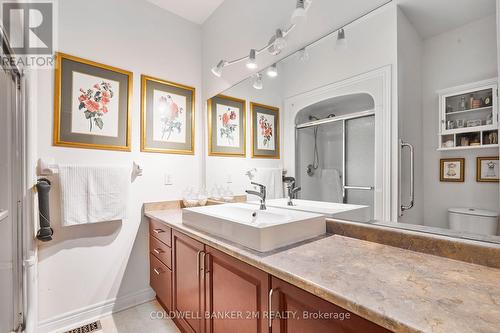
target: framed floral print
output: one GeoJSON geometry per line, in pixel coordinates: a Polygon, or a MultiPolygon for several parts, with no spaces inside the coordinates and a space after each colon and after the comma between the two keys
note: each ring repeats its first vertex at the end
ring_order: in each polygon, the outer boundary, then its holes
{"type": "Polygon", "coordinates": [[[185,154],[190,155],[194,154],[195,112],[195,88],[188,86],[163,80],[148,76],[142,74],[141,82],[141,151],[146,152],[150,152],[176,154],[185,154]]]}
{"type": "Polygon", "coordinates": [[[252,145],[252,157],[257,158],[271,158],[280,159],[280,150],[279,143],[280,145],[279,132],[279,109],[275,107],[265,105],[251,102],[250,105],[251,113],[252,139],[251,137],[252,145]]]}
{"type": "Polygon", "coordinates": [[[500,178],[499,155],[494,157],[477,157],[476,174],[476,178],[477,182],[493,182],[498,183],[500,180],[500,178]]]}
{"type": "Polygon", "coordinates": [[[227,156],[242,157],[246,156],[246,101],[241,99],[222,95],[218,95],[208,100],[208,144],[210,156],[227,156]]]}
{"type": "Polygon", "coordinates": [[[131,107],[132,73],[127,71],[62,53],[56,53],[55,88],[53,142],[55,146],[128,151],[131,151],[131,107]]]}
{"type": "Polygon", "coordinates": [[[440,182],[464,182],[465,166],[465,158],[448,158],[446,159],[440,159],[440,182]]]}

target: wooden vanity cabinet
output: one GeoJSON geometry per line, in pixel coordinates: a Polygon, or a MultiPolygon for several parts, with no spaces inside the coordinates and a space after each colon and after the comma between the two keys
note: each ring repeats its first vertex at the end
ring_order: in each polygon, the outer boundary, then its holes
{"type": "Polygon", "coordinates": [[[170,247],[155,236],[152,231],[150,238],[151,287],[157,292],[157,297],[164,307],[177,314],[174,320],[182,332],[197,333],[323,333],[391,332],[375,324],[305,291],[270,275],[265,272],[196,240],[182,233],[163,226],[156,225],[153,229],[162,228],[160,235],[171,234],[170,247]],[[274,319],[269,320],[269,295],[271,295],[271,308],[274,319]],[[344,315],[344,320],[332,317],[344,315]],[[304,318],[304,313],[309,314],[309,319],[304,318]],[[322,319],[314,316],[324,315],[322,319]],[[324,318],[325,313],[331,318],[324,318]]]}
{"type": "Polygon", "coordinates": [[[331,303],[279,279],[272,277],[271,280],[271,306],[272,312],[271,333],[302,333],[306,332],[323,333],[359,333],[363,332],[378,333],[390,332],[390,331],[331,303]]]}
{"type": "Polygon", "coordinates": [[[177,312],[176,321],[182,328],[184,332],[196,333],[200,333],[204,332],[204,291],[205,293],[204,275],[201,269],[201,258],[204,253],[205,245],[177,231],[173,231],[172,235],[173,259],[173,294],[172,311],[177,312]]]}
{"type": "Polygon", "coordinates": [[[270,283],[269,275],[261,270],[256,268],[208,246],[206,246],[205,286],[206,310],[210,317],[206,322],[207,333],[218,333],[257,332],[261,333],[268,332],[267,322],[263,316],[267,311],[267,302],[270,283]]]}

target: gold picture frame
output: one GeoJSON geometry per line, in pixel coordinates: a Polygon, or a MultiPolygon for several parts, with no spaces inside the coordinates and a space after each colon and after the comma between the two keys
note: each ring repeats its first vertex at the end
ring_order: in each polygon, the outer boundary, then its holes
{"type": "Polygon", "coordinates": [[[252,147],[252,158],[259,158],[280,159],[280,108],[258,103],[252,102],[250,104],[251,141],[252,147]],[[262,113],[270,115],[274,117],[275,138],[274,143],[274,150],[264,150],[258,148],[258,144],[257,125],[258,120],[256,118],[258,113],[262,113]]]}
{"type": "Polygon", "coordinates": [[[195,151],[195,131],[196,89],[190,86],[161,79],[146,75],[141,75],[141,152],[172,154],[194,155],[195,151]],[[154,126],[152,119],[154,118],[154,100],[153,96],[155,91],[171,95],[185,97],[185,109],[186,114],[183,116],[191,118],[185,120],[185,142],[172,142],[155,140],[153,130],[148,127],[154,126]],[[159,90],[154,89],[155,87],[159,90]]]}
{"type": "Polygon", "coordinates": [[[246,134],[247,136],[246,127],[246,100],[224,95],[218,95],[211,98],[207,101],[207,110],[208,142],[208,155],[211,156],[240,157],[246,157],[246,134]],[[217,128],[214,132],[214,126],[216,126],[214,119],[217,115],[214,112],[214,105],[218,105],[218,102],[226,104],[235,108],[239,108],[240,113],[239,115],[240,123],[239,121],[240,128],[239,130],[240,144],[238,148],[228,147],[215,147],[214,140],[214,135],[217,134],[217,128]]]}
{"type": "Polygon", "coordinates": [[[476,162],[476,181],[479,182],[496,183],[500,182],[499,173],[499,156],[491,156],[489,157],[477,157],[476,162]],[[492,175],[488,176],[488,174],[484,175],[483,174],[482,169],[483,171],[483,162],[488,162],[489,160],[491,164],[493,161],[497,161],[493,166],[492,164],[491,169],[492,175]]]}
{"type": "Polygon", "coordinates": [[[440,182],[464,182],[465,178],[465,158],[446,158],[444,159],[440,159],[440,182]]]}
{"type": "MultiPolygon", "coordinates": [[[[65,147],[94,149],[124,151],[131,151],[131,118],[133,82],[133,73],[122,69],[59,52],[55,52],[56,61],[54,87],[54,114],[53,145],[65,147]],[[118,117],[117,132],[121,132],[116,137],[106,136],[90,135],[87,133],[78,133],[68,132],[68,123],[72,120],[67,117],[72,117],[72,113],[75,111],[71,105],[73,96],[73,93],[67,91],[63,92],[62,89],[73,89],[73,81],[69,82],[68,74],[90,75],[86,72],[93,72],[100,73],[93,75],[112,76],[114,79],[121,80],[121,84],[126,83],[126,87],[119,90],[121,98],[118,102],[118,117]],[[64,69],[68,67],[69,73],[64,69]],[[63,122],[66,126],[62,128],[63,122]],[[123,120],[121,117],[127,117],[123,120]]],[[[90,118],[91,127],[92,129],[92,118],[90,118]]]]}

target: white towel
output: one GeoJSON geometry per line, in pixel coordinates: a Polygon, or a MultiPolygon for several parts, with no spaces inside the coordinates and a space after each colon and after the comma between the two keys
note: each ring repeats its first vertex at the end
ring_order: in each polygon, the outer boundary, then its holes
{"type": "Polygon", "coordinates": [[[342,187],[341,177],[339,170],[335,169],[322,169],[320,177],[321,177],[321,186],[320,186],[322,194],[322,201],[341,203],[343,202],[342,187]]]}
{"type": "Polygon", "coordinates": [[[110,221],[123,220],[126,216],[126,212],[130,180],[130,168],[113,166],[84,166],[60,165],[59,170],[62,225],[67,226],[82,224],[110,221]]]}
{"type": "Polygon", "coordinates": [[[283,192],[284,192],[282,179],[283,173],[283,168],[257,168],[257,172],[253,181],[261,184],[266,186],[266,199],[274,199],[283,198],[283,192]]]}

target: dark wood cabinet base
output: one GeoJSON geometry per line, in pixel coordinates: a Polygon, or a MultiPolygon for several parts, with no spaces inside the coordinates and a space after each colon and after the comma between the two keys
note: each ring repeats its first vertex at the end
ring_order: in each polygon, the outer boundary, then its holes
{"type": "Polygon", "coordinates": [[[276,278],[261,270],[200,242],[157,221],[150,226],[150,240],[151,286],[156,292],[159,303],[170,314],[176,314],[171,318],[182,332],[189,333],[327,333],[333,332],[344,333],[384,333],[390,331],[367,320],[284,281],[276,278]]]}

